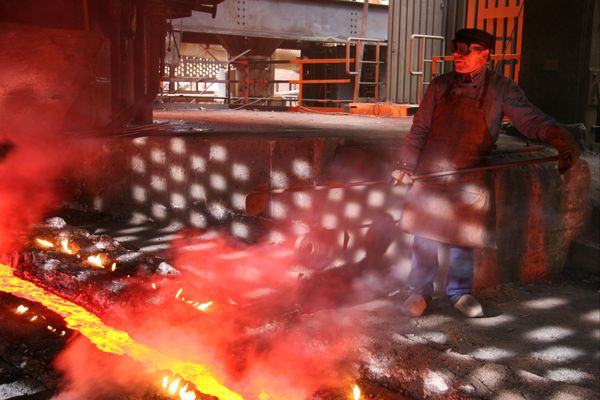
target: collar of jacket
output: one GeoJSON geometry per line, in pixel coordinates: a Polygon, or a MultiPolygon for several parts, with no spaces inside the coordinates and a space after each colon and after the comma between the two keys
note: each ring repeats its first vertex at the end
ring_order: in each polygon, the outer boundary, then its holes
{"type": "Polygon", "coordinates": [[[467,83],[477,84],[481,82],[482,81],[485,74],[484,73],[486,67],[484,67],[478,71],[473,72],[468,74],[464,74],[456,73],[458,83],[466,84],[467,83]]]}

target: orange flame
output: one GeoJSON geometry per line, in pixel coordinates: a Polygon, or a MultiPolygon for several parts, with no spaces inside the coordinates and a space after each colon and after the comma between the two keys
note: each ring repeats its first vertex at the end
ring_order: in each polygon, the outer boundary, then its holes
{"type": "Polygon", "coordinates": [[[62,247],[62,251],[67,254],[74,254],[74,251],[69,247],[69,243],[68,239],[65,239],[60,242],[62,247]]]}
{"type": "Polygon", "coordinates": [[[104,268],[104,264],[102,258],[103,257],[99,254],[94,256],[89,256],[87,259],[88,263],[95,267],[102,268],[104,268]]]}
{"type": "Polygon", "coordinates": [[[188,390],[188,384],[180,386],[181,382],[181,378],[176,378],[173,382],[169,383],[169,378],[164,376],[162,384],[163,389],[170,395],[173,396],[179,395],[179,400],[196,400],[196,393],[192,390],[188,390]]]}
{"type": "Polygon", "coordinates": [[[174,359],[132,339],[125,331],[119,330],[106,325],[95,315],[75,304],[46,291],[30,282],[21,279],[13,275],[11,267],[0,263],[0,290],[28,300],[38,302],[62,316],[69,328],[76,330],[86,337],[101,350],[110,353],[120,355],[126,354],[133,359],[143,364],[148,372],[152,373],[161,370],[168,370],[194,385],[204,393],[217,397],[221,400],[243,400],[242,396],[222,385],[212,374],[206,366],[200,364],[182,360],[174,359]]]}
{"type": "Polygon", "coordinates": [[[188,391],[188,387],[187,383],[186,385],[179,389],[179,396],[181,400],[194,400],[196,399],[196,395],[194,391],[188,391]]]}
{"type": "Polygon", "coordinates": [[[50,248],[54,247],[54,244],[51,242],[47,240],[39,238],[37,238],[35,239],[39,246],[43,248],[50,248]]]}
{"type": "Polygon", "coordinates": [[[353,396],[354,400],[360,400],[361,396],[361,391],[358,385],[354,385],[353,388],[353,396]]]}

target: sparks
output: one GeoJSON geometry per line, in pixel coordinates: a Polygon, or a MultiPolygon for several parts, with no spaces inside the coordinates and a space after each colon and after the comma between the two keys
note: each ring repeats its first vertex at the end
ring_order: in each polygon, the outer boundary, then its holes
{"type": "Polygon", "coordinates": [[[23,305],[19,305],[16,310],[17,315],[18,314],[22,314],[29,310],[29,308],[23,305]]]}
{"type": "Polygon", "coordinates": [[[156,282],[155,284],[153,281],[152,286],[153,290],[157,290],[156,282]]]}
{"type": "Polygon", "coordinates": [[[104,266],[102,258],[100,254],[99,254],[95,256],[89,256],[87,259],[88,263],[95,267],[104,268],[104,266]]]}
{"type": "Polygon", "coordinates": [[[353,388],[353,396],[354,400],[360,400],[361,396],[361,391],[358,385],[354,385],[353,388]]]}
{"type": "Polygon", "coordinates": [[[38,238],[37,237],[36,242],[43,248],[53,248],[54,246],[55,245],[51,242],[44,239],[38,238]]]}
{"type": "Polygon", "coordinates": [[[102,322],[100,318],[81,307],[71,302],[44,290],[32,283],[14,276],[11,267],[0,263],[0,290],[30,301],[38,302],[62,316],[68,328],[76,330],[86,337],[101,350],[110,353],[120,355],[126,354],[133,359],[143,364],[150,374],[160,370],[168,370],[194,385],[198,388],[202,388],[202,392],[223,400],[243,400],[242,396],[222,385],[210,372],[206,366],[196,363],[182,360],[174,359],[132,339],[127,332],[110,327],[102,322]]]}
{"type": "Polygon", "coordinates": [[[112,263],[111,267],[111,271],[113,272],[115,271],[117,266],[116,263],[112,263]]]}
{"type": "Polygon", "coordinates": [[[180,288],[177,292],[175,296],[175,298],[179,298],[179,297],[183,291],[183,288],[180,288]]]}
{"type": "Polygon", "coordinates": [[[32,322],[33,322],[39,318],[37,317],[39,316],[35,315],[29,320],[32,322]]]}
{"type": "Polygon", "coordinates": [[[196,308],[199,310],[204,312],[208,310],[211,306],[213,303],[213,301],[210,301],[208,302],[196,305],[196,308]]]}

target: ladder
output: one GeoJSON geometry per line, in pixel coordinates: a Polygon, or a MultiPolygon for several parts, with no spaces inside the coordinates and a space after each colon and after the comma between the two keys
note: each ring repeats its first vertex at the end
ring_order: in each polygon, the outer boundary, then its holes
{"type": "Polygon", "coordinates": [[[349,37],[346,42],[346,73],[355,77],[354,81],[353,102],[365,102],[370,100],[379,101],[382,93],[381,86],[384,82],[380,81],[381,75],[382,55],[381,46],[386,44],[386,40],[369,38],[349,37]],[[351,67],[351,48],[355,46],[354,68],[351,67]],[[365,46],[371,46],[367,49],[365,46]],[[366,54],[371,57],[365,57],[366,54]]]}

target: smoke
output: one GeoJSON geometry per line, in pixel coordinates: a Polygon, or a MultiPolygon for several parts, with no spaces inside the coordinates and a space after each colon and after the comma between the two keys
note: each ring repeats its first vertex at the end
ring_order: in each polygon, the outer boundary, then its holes
{"type": "MultiPolygon", "coordinates": [[[[204,365],[224,385],[247,398],[258,398],[262,392],[279,399],[306,399],[322,388],[350,388],[357,376],[356,363],[359,348],[364,337],[363,312],[353,308],[312,308],[309,314],[303,310],[305,299],[293,251],[288,245],[245,245],[213,232],[199,236],[191,235],[176,244],[177,254],[173,264],[183,272],[178,277],[169,279],[153,277],[151,281],[139,281],[146,288],[136,295],[139,304],[121,305],[129,308],[115,313],[114,307],[106,314],[110,324],[128,332],[136,340],[173,359],[204,365]],[[210,303],[204,312],[194,305],[210,303]],[[117,320],[113,315],[126,315],[117,320]],[[148,291],[153,283],[156,289],[148,291]]],[[[89,351],[83,356],[80,341],[72,341],[55,364],[66,377],[64,391],[56,399],[88,398],[98,384],[97,373],[81,371],[102,371],[108,363],[114,368],[104,379],[112,381],[111,386],[125,387],[124,382],[140,380],[140,371],[161,369],[140,360],[141,367],[131,367],[128,357],[111,357],[110,363],[102,353],[89,351]]],[[[339,293],[334,291],[330,295],[340,302],[339,293]]],[[[202,393],[202,383],[196,382],[198,390],[202,393]]]]}
{"type": "Polygon", "coordinates": [[[60,353],[55,360],[55,367],[64,373],[64,377],[60,393],[51,399],[56,400],[104,399],[121,397],[125,394],[140,394],[158,382],[151,382],[142,365],[137,363],[125,356],[119,356],[103,352],[90,343],[85,337],[77,335],[69,343],[65,350],[60,353]]]}
{"type": "Polygon", "coordinates": [[[37,131],[27,135],[5,136],[6,143],[11,143],[12,147],[0,167],[0,251],[4,252],[16,249],[28,229],[39,222],[52,211],[62,206],[62,202],[72,195],[70,186],[76,170],[79,175],[93,173],[91,168],[87,169],[88,161],[94,158],[96,144],[86,141],[69,139],[59,135],[37,131]]]}

